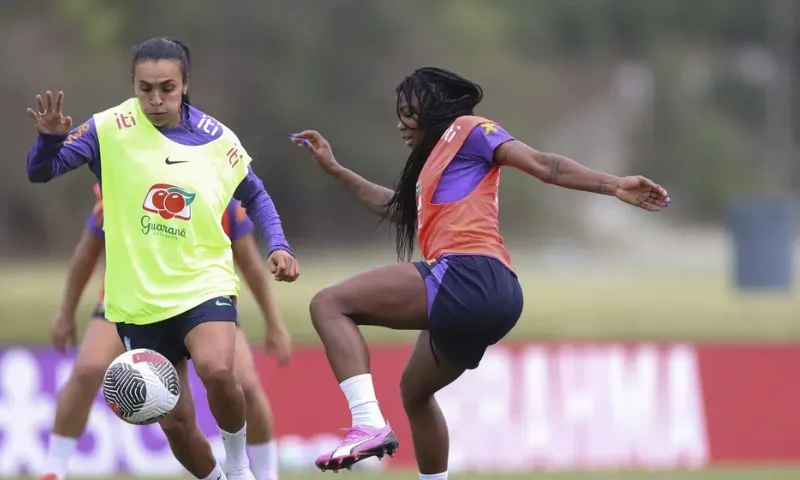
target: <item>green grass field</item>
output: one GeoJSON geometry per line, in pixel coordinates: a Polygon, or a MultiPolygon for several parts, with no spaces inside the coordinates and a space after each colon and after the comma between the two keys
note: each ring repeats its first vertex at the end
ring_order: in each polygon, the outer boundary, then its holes
{"type": "MultiPolygon", "coordinates": [[[[575,339],[724,341],[729,342],[787,342],[800,340],[800,290],[786,296],[764,295],[740,295],[729,288],[729,281],[723,274],[715,275],[664,276],[656,273],[638,275],[558,274],[533,269],[519,272],[526,297],[525,312],[512,337],[530,339],[575,339]]],[[[47,342],[49,325],[59,305],[66,265],[22,265],[4,266],[0,272],[0,305],[3,309],[4,319],[0,342],[6,344],[47,342]]],[[[330,262],[319,259],[305,260],[301,279],[295,284],[274,284],[281,310],[297,344],[317,343],[316,336],[308,320],[307,305],[314,293],[324,287],[372,266],[385,263],[388,259],[356,258],[348,256],[346,262],[330,262]]],[[[453,474],[450,479],[479,480],[787,480],[800,478],[800,470],[767,469],[652,473],[640,472],[583,473],[465,474],[453,474]]],[[[418,479],[416,472],[344,472],[336,476],[313,471],[281,475],[283,480],[323,480],[327,478],[362,480],[385,480],[418,479]]],[[[250,294],[246,293],[241,300],[241,316],[244,328],[254,340],[263,333],[259,314],[250,294]]],[[[367,330],[367,337],[374,341],[404,341],[414,335],[374,328],[367,330]]],[[[100,281],[95,277],[83,297],[80,315],[87,319],[100,281]]],[[[118,480],[130,480],[123,477],[113,477],[118,480]]]]}
{"type": "MultiPolygon", "coordinates": [[[[560,473],[556,474],[536,473],[530,473],[510,475],[498,474],[450,474],[450,480],[791,480],[800,479],[800,470],[773,470],[759,469],[757,470],[719,470],[688,472],[673,472],[655,473],[633,472],[585,473],[560,473]]],[[[315,472],[300,475],[294,474],[285,474],[281,476],[281,480],[323,480],[327,478],[361,480],[414,480],[418,479],[416,472],[401,472],[359,473],[347,472],[338,474],[315,472]]],[[[135,480],[131,477],[114,477],[114,480],[135,480]]],[[[107,480],[98,478],[88,479],[82,479],[70,477],[70,480],[107,480]]]]}
{"type": "MultiPolygon", "coordinates": [[[[800,290],[785,296],[751,294],[743,296],[730,289],[728,278],[721,274],[666,276],[648,272],[640,275],[566,274],[551,273],[532,268],[519,272],[525,293],[525,310],[512,338],[635,339],[718,341],[790,341],[800,339],[800,290]]],[[[59,305],[65,274],[65,264],[41,265],[22,264],[3,267],[0,273],[0,305],[4,314],[4,327],[0,337],[2,343],[39,343],[46,340],[49,324],[59,305]]],[[[316,336],[308,318],[308,304],[315,291],[370,267],[386,263],[387,259],[361,258],[348,256],[345,261],[333,262],[323,259],[306,259],[300,280],[293,284],[274,284],[281,311],[298,344],[316,342],[316,336]]],[[[248,334],[255,339],[263,333],[260,315],[248,291],[241,299],[241,320],[248,334]]],[[[413,334],[399,333],[377,328],[368,328],[366,334],[371,340],[390,341],[411,338],[413,334]]],[[[81,303],[80,316],[87,319],[96,296],[99,279],[96,275],[88,288],[81,303]]]]}

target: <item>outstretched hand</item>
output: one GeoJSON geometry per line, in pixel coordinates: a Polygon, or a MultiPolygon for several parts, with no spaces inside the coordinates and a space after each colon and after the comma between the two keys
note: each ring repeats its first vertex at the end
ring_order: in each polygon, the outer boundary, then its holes
{"type": "Polygon", "coordinates": [[[63,91],[59,91],[54,102],[52,91],[47,90],[43,99],[42,95],[37,95],[36,100],[38,111],[28,108],[27,112],[34,121],[34,125],[39,132],[44,134],[67,135],[72,128],[72,118],[69,116],[64,116],[62,111],[64,95],[63,91]]]}
{"type": "Polygon", "coordinates": [[[307,150],[311,153],[319,167],[324,171],[330,173],[336,170],[340,166],[334,156],[329,142],[318,132],[313,130],[305,130],[305,131],[291,135],[290,140],[296,145],[307,150]]]}
{"type": "Polygon", "coordinates": [[[650,211],[655,212],[670,205],[671,200],[666,190],[652,181],[642,176],[629,176],[621,178],[615,195],[620,200],[631,205],[650,211]]]}

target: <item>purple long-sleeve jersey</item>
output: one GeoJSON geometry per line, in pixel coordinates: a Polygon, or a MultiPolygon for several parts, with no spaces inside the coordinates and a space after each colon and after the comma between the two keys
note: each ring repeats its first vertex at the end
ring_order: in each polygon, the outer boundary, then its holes
{"type": "MultiPolygon", "coordinates": [[[[30,181],[36,183],[44,183],[86,164],[99,181],[102,182],[100,148],[94,118],[90,119],[67,135],[56,135],[40,134],[28,154],[27,161],[28,176],[30,181]]],[[[260,178],[248,167],[248,173],[234,192],[234,199],[239,200],[250,218],[259,226],[262,237],[268,240],[270,254],[277,250],[284,250],[293,254],[284,234],[278,213],[260,178]]],[[[174,142],[188,146],[200,146],[215,140],[222,135],[223,128],[214,128],[219,124],[212,118],[190,105],[183,105],[182,122],[176,127],[157,127],[160,132],[174,142]]]]}

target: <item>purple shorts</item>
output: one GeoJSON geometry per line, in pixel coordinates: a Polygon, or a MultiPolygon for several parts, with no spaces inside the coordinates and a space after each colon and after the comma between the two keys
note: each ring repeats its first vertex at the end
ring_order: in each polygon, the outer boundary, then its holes
{"type": "Polygon", "coordinates": [[[522,290],[516,275],[500,261],[492,257],[477,255],[445,255],[432,262],[423,261],[413,263],[425,281],[428,298],[429,329],[432,341],[438,351],[456,366],[472,370],[478,366],[487,348],[505,337],[516,324],[524,307],[522,290]]]}

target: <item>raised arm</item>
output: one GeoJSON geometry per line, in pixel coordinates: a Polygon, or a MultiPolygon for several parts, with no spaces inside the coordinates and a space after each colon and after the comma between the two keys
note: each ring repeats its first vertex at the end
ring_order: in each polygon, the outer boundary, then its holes
{"type": "Polygon", "coordinates": [[[566,188],[613,196],[629,204],[651,211],[657,211],[669,205],[670,199],[666,190],[645,177],[639,176],[620,177],[590,169],[563,155],[539,151],[518,140],[513,140],[502,144],[494,151],[494,159],[498,164],[514,167],[544,182],[566,188]]]}
{"type": "Polygon", "coordinates": [[[60,91],[54,105],[51,92],[46,93],[47,100],[43,101],[41,96],[37,96],[38,112],[28,109],[28,113],[34,120],[34,124],[39,134],[27,157],[27,169],[29,181],[33,183],[44,183],[75,169],[87,163],[91,164],[93,173],[99,178],[99,149],[94,121],[91,119],[70,132],[72,118],[63,116],[61,109],[64,94],[60,91]]]}
{"type": "Polygon", "coordinates": [[[393,221],[388,216],[387,206],[392,199],[394,194],[392,190],[369,181],[352,171],[337,164],[338,167],[328,172],[332,177],[352,195],[357,199],[369,210],[376,215],[390,221],[393,221]]]}
{"type": "Polygon", "coordinates": [[[393,190],[376,184],[369,181],[338,163],[327,140],[318,132],[310,130],[295,134],[291,138],[292,142],[301,147],[308,149],[314,157],[319,167],[333,178],[351,194],[373,213],[389,221],[393,221],[388,215],[387,207],[394,195],[393,190]]]}

